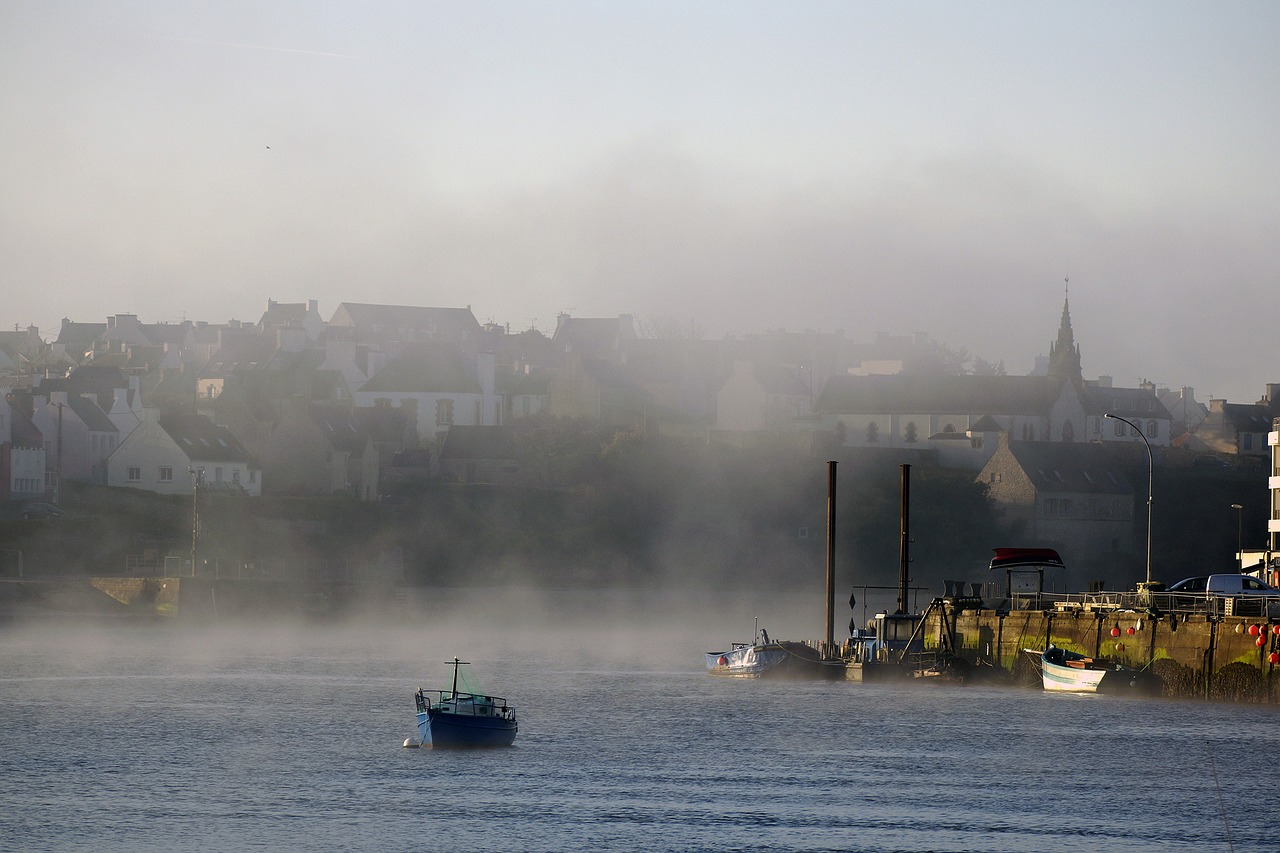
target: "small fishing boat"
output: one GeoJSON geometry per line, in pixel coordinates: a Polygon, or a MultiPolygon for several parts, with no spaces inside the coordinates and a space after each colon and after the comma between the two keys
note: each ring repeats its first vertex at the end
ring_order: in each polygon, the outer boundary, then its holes
{"type": "Polygon", "coordinates": [[[1145,686],[1145,673],[1104,658],[1092,658],[1051,645],[1045,650],[1024,649],[1030,654],[1038,655],[1044,690],[1059,692],[1096,693],[1139,688],[1145,686]]]}
{"type": "Polygon", "coordinates": [[[406,746],[418,745],[437,748],[511,746],[519,729],[514,710],[503,698],[483,694],[477,691],[459,689],[459,667],[469,664],[456,658],[449,662],[453,667],[453,680],[451,690],[431,691],[419,689],[416,694],[417,722],[419,736],[417,745],[406,740],[406,746]]]}
{"type": "Polygon", "coordinates": [[[822,669],[822,661],[818,650],[804,643],[771,640],[766,630],[758,628],[758,620],[755,638],[749,643],[732,643],[729,650],[705,652],[706,670],[710,675],[746,678],[813,675],[822,669]]]}

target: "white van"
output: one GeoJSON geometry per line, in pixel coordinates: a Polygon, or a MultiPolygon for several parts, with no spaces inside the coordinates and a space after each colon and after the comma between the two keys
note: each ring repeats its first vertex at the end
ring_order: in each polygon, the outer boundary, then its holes
{"type": "Polygon", "coordinates": [[[1208,576],[1206,583],[1206,592],[1224,595],[1271,595],[1280,596],[1280,592],[1257,578],[1250,575],[1238,574],[1214,574],[1208,576]]]}
{"type": "Polygon", "coordinates": [[[1229,596],[1252,595],[1267,595],[1280,596],[1280,591],[1270,586],[1253,576],[1235,573],[1186,578],[1167,588],[1170,593],[1206,593],[1229,596]]]}

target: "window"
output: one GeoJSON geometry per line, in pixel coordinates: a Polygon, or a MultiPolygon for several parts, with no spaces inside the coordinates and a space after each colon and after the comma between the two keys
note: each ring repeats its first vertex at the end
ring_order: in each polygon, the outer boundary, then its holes
{"type": "Polygon", "coordinates": [[[173,478],[173,470],[171,466],[159,466],[159,482],[172,482],[173,478]]]}
{"type": "Polygon", "coordinates": [[[905,441],[908,443],[916,443],[918,439],[918,429],[914,421],[910,421],[906,426],[905,433],[905,441]]]}
{"type": "Polygon", "coordinates": [[[1159,434],[1159,422],[1154,420],[1148,420],[1147,425],[1146,434],[1148,438],[1156,438],[1159,434]]]}
{"type": "Polygon", "coordinates": [[[140,467],[130,466],[127,469],[127,481],[132,482],[139,482],[141,479],[141,471],[140,467]]]}
{"type": "Polygon", "coordinates": [[[223,480],[223,470],[220,466],[215,468],[215,482],[220,484],[223,480]]]}
{"type": "Polygon", "coordinates": [[[436,415],[435,419],[437,425],[451,425],[453,422],[453,401],[449,399],[436,400],[436,415]]]}
{"type": "Polygon", "coordinates": [[[878,443],[879,433],[878,424],[873,421],[868,424],[866,430],[866,442],[869,444],[873,444],[878,443]]]}
{"type": "Polygon", "coordinates": [[[1126,426],[1123,421],[1116,420],[1114,426],[1114,433],[1116,436],[1121,437],[1125,435],[1126,426]]]}
{"type": "Polygon", "coordinates": [[[1242,435],[1243,449],[1247,451],[1252,450],[1253,438],[1253,433],[1245,433],[1242,435]]]}
{"type": "Polygon", "coordinates": [[[239,484],[240,480],[240,473],[238,469],[232,471],[232,482],[238,484],[239,484]]]}

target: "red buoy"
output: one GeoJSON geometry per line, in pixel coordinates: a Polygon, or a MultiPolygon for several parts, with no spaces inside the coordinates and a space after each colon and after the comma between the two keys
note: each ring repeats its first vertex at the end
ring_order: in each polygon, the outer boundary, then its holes
{"type": "Polygon", "coordinates": [[[1267,641],[1266,636],[1260,636],[1256,639],[1255,643],[1257,647],[1262,648],[1266,645],[1267,641]]]}
{"type": "Polygon", "coordinates": [[[1120,637],[1120,629],[1117,627],[1113,627],[1110,632],[1112,637],[1120,637]]]}
{"type": "Polygon", "coordinates": [[[1127,633],[1130,635],[1134,635],[1135,633],[1135,628],[1131,626],[1127,629],[1127,633]]]}
{"type": "Polygon", "coordinates": [[[1272,630],[1275,635],[1280,635],[1280,624],[1272,626],[1272,630]]]}
{"type": "Polygon", "coordinates": [[[726,656],[720,655],[717,661],[717,666],[728,666],[728,661],[726,656]]]}
{"type": "Polygon", "coordinates": [[[1250,635],[1255,637],[1259,635],[1259,625],[1253,624],[1249,626],[1248,631],[1250,635]]]}
{"type": "Polygon", "coordinates": [[[1269,662],[1273,665],[1280,664],[1280,652],[1271,652],[1268,658],[1269,662]]]}

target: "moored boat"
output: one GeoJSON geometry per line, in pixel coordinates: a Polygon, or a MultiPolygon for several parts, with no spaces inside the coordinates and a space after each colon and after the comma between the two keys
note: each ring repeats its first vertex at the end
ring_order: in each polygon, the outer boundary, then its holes
{"type": "Polygon", "coordinates": [[[469,664],[455,657],[451,662],[453,669],[452,689],[436,691],[417,690],[416,697],[418,740],[421,746],[440,748],[502,746],[512,745],[519,730],[514,710],[503,698],[484,694],[477,691],[459,690],[459,667],[469,664]]]}
{"type": "Polygon", "coordinates": [[[812,675],[822,667],[822,661],[818,650],[804,643],[771,640],[766,630],[758,629],[752,643],[732,643],[731,648],[725,651],[713,651],[705,653],[706,668],[709,674],[719,676],[750,678],[812,675]]]}
{"type": "Polygon", "coordinates": [[[1027,649],[1028,653],[1039,655],[1043,687],[1045,691],[1086,693],[1096,693],[1140,689],[1146,686],[1147,676],[1143,672],[1104,658],[1093,658],[1051,645],[1043,651],[1027,649]]]}

